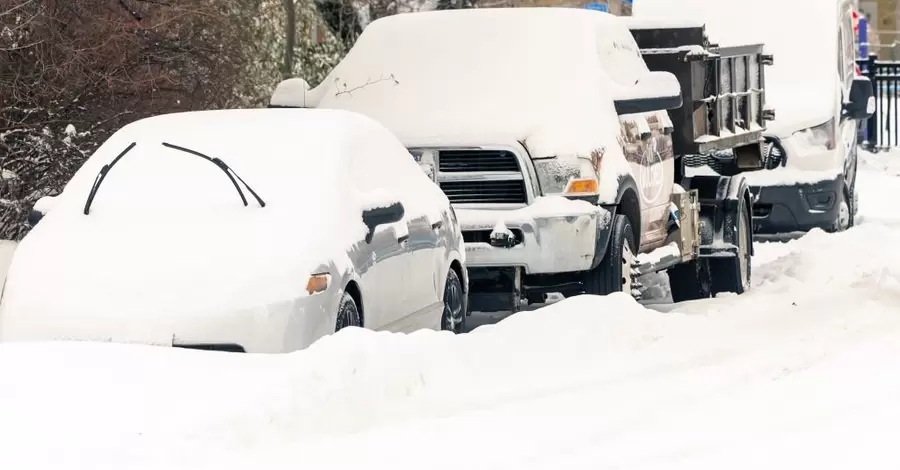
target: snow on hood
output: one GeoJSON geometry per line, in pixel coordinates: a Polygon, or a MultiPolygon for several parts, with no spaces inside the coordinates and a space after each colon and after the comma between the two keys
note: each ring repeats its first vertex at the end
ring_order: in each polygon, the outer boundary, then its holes
{"type": "Polygon", "coordinates": [[[398,136],[407,147],[471,144],[507,144],[524,141],[534,157],[573,154],[589,155],[593,149],[617,147],[619,126],[611,98],[624,86],[619,79],[630,84],[647,71],[631,35],[615,17],[603,13],[564,8],[482,9],[403,14],[375,20],[366,28],[348,55],[312,93],[323,96],[317,107],[354,110],[375,118],[398,136]],[[633,62],[614,61],[622,49],[634,48],[633,62]],[[599,55],[609,69],[617,70],[618,77],[610,77],[600,65],[599,55]]]}
{"type": "Polygon", "coordinates": [[[321,265],[336,261],[365,234],[359,201],[344,192],[342,138],[348,141],[357,118],[347,113],[311,110],[257,110],[178,114],[138,121],[115,134],[84,165],[56,199],[52,209],[20,244],[10,270],[2,307],[9,313],[86,316],[112,314],[123,320],[138,315],[165,316],[186,313],[202,314],[256,307],[304,296],[307,276],[321,265]],[[222,159],[266,201],[263,209],[245,189],[249,205],[245,208],[229,178],[213,163],[160,145],[166,140],[222,159]],[[139,144],[115,165],[99,188],[89,215],[82,214],[84,204],[99,167],[111,161],[131,140],[139,144]]]}
{"type": "Polygon", "coordinates": [[[705,24],[710,41],[722,46],[764,43],[766,52],[774,55],[774,65],[766,67],[766,105],[775,108],[776,119],[767,124],[767,131],[782,138],[793,132],[825,123],[834,115],[839,92],[837,46],[838,23],[838,0],[757,0],[750,4],[744,0],[641,0],[634,5],[633,15],[642,22],[658,21],[660,25],[686,26],[686,22],[705,24]]]}

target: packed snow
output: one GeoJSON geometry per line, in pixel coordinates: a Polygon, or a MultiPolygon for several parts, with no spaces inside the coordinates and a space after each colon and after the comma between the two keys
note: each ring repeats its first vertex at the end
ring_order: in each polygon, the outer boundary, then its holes
{"type": "Polygon", "coordinates": [[[393,469],[590,469],[615,467],[635,469],[895,468],[900,414],[900,315],[900,252],[893,243],[900,237],[900,214],[891,196],[900,183],[900,152],[862,156],[859,178],[860,225],[838,235],[816,231],[789,243],[757,244],[751,292],[673,305],[642,305],[625,295],[575,297],[538,310],[519,313],[464,335],[425,331],[404,335],[349,329],[320,340],[307,350],[287,355],[247,355],[107,344],[0,344],[0,469],[100,469],[359,468],[388,465],[393,469]]]}
{"type": "Polygon", "coordinates": [[[364,177],[400,193],[402,182],[381,180],[378,171],[395,173],[394,178],[405,178],[409,197],[404,199],[407,217],[434,211],[447,206],[447,199],[422,173],[401,144],[387,130],[363,115],[335,110],[254,109],[171,114],[136,121],[116,133],[86,161],[59,196],[39,206],[49,211],[19,246],[9,271],[0,312],[0,338],[6,340],[40,338],[114,339],[154,344],[171,344],[174,335],[189,331],[205,317],[237,318],[230,328],[256,331],[278,318],[297,323],[302,320],[288,314],[307,293],[301,287],[312,273],[332,270],[342,274],[351,268],[348,254],[366,233],[361,210],[385,198],[358,185],[352,171],[365,171],[364,177]],[[214,163],[162,145],[165,141],[221,159],[266,202],[263,208],[242,185],[248,204],[243,205],[233,181],[214,163]],[[96,194],[89,216],[84,214],[85,203],[100,169],[115,159],[132,141],[138,144],[110,170],[96,194]],[[392,153],[397,165],[383,165],[382,153],[392,153]],[[371,165],[356,161],[358,154],[371,159],[371,165]]]}
{"type": "MultiPolygon", "coordinates": [[[[394,15],[371,22],[345,57],[321,84],[307,93],[301,81],[284,84],[273,98],[272,105],[286,105],[315,102],[316,107],[345,109],[364,113],[385,124],[408,147],[457,147],[523,144],[533,159],[556,158],[574,162],[577,157],[590,158],[596,151],[602,154],[600,201],[613,202],[617,194],[615,182],[630,171],[618,144],[619,122],[613,100],[677,96],[681,86],[671,74],[650,74],[631,35],[621,19],[608,14],[569,8],[543,8],[535,9],[471,9],[394,15]],[[292,91],[303,95],[291,96],[292,91]]],[[[667,119],[662,111],[659,119],[667,119]]]]}

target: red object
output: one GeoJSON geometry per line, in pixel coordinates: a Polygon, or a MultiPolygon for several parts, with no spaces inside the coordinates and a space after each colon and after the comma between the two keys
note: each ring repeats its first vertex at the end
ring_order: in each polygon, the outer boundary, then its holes
{"type": "Polygon", "coordinates": [[[856,11],[852,11],[853,30],[858,33],[859,29],[859,20],[860,16],[858,12],[856,11]]]}
{"type": "Polygon", "coordinates": [[[863,76],[861,69],[858,64],[855,64],[855,71],[857,76],[863,76]]]}

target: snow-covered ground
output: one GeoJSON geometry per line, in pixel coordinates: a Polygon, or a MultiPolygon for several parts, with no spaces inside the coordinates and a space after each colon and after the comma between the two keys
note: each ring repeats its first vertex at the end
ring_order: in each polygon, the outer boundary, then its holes
{"type": "Polygon", "coordinates": [[[894,194],[900,186],[899,153],[864,155],[859,177],[861,224],[835,236],[818,231],[790,243],[759,244],[754,264],[754,287],[748,294],[673,305],[641,305],[625,295],[574,297],[535,311],[523,312],[461,336],[426,331],[405,335],[348,330],[322,340],[303,352],[280,356],[228,354],[134,346],[45,344],[0,346],[0,469],[265,469],[330,468],[451,469],[575,469],[898,468],[896,444],[900,435],[900,214],[894,194]]]}

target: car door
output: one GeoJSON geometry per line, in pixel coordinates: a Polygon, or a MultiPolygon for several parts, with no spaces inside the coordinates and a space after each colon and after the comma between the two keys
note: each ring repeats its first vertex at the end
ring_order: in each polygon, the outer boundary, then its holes
{"type": "MultiPolygon", "coordinates": [[[[375,228],[369,241],[361,240],[354,264],[359,275],[363,304],[363,319],[365,327],[378,330],[392,330],[392,326],[398,319],[410,313],[408,299],[408,285],[412,278],[410,259],[408,218],[404,218],[396,223],[380,225],[375,228]]],[[[383,171],[373,171],[377,159],[362,148],[354,152],[350,174],[353,188],[364,203],[369,196],[374,198],[382,191],[394,195],[389,182],[377,177],[383,171]]]]}
{"type": "Polygon", "coordinates": [[[409,270],[406,297],[408,315],[404,318],[397,318],[396,329],[400,331],[412,331],[429,325],[433,322],[440,300],[436,283],[439,266],[435,261],[439,253],[440,230],[443,224],[440,208],[436,196],[443,197],[439,189],[422,171],[406,151],[400,154],[386,156],[397,168],[391,175],[397,179],[395,187],[403,201],[408,221],[409,237],[407,251],[409,270]]]}

